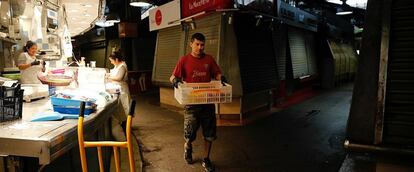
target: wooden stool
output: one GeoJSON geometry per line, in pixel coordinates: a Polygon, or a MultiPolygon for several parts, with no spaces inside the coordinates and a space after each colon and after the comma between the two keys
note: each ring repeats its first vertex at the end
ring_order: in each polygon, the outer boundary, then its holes
{"type": "Polygon", "coordinates": [[[104,168],[103,164],[101,147],[113,147],[116,171],[119,172],[120,170],[120,165],[119,158],[118,147],[123,148],[127,148],[128,152],[129,163],[130,171],[135,172],[135,164],[134,160],[132,143],[131,130],[131,126],[132,120],[134,113],[136,102],[137,101],[133,100],[130,107],[126,125],[126,141],[122,142],[123,141],[84,141],[83,132],[83,124],[84,116],[85,102],[81,102],[81,104],[78,122],[78,138],[80,155],[82,168],[82,172],[87,172],[87,165],[85,149],[91,147],[96,147],[98,152],[98,157],[100,172],[104,172],[104,168]]]}

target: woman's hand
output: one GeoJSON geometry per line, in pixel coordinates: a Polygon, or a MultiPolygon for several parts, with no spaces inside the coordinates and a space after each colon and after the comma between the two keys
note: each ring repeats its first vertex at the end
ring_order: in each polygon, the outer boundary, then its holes
{"type": "Polygon", "coordinates": [[[106,79],[110,79],[110,73],[105,73],[104,79],[105,78],[106,79]]]}

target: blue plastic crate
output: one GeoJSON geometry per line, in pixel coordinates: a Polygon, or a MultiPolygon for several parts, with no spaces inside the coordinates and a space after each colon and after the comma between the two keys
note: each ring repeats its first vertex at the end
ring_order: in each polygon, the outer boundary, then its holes
{"type": "MultiPolygon", "coordinates": [[[[65,114],[79,114],[80,108],[78,107],[59,106],[54,105],[53,108],[54,111],[57,112],[65,114]]],[[[95,110],[95,108],[90,107],[86,107],[84,113],[86,115],[88,115],[94,112],[95,110]]]]}
{"type": "MultiPolygon", "coordinates": [[[[59,98],[54,95],[55,96],[51,96],[51,104],[54,106],[69,106],[80,107],[81,100],[67,99],[63,98],[59,98]]],[[[86,104],[84,105],[89,106],[93,106],[91,105],[95,104],[96,100],[92,100],[90,101],[85,101],[86,104]]]]}

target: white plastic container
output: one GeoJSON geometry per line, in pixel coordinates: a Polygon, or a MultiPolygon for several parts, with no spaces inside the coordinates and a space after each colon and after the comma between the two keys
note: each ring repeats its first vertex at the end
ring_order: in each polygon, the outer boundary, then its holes
{"type": "Polygon", "coordinates": [[[174,96],[177,101],[181,104],[185,105],[198,104],[205,104],[226,103],[230,103],[232,100],[232,86],[226,83],[224,87],[220,81],[212,81],[208,83],[189,83],[179,84],[178,88],[174,88],[174,96]]]}

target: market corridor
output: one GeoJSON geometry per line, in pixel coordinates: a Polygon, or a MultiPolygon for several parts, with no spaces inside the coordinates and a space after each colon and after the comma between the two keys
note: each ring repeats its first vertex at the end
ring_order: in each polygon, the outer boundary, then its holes
{"type": "MultiPolygon", "coordinates": [[[[217,171],[333,171],[338,171],[345,156],[345,151],[342,146],[345,136],[345,129],[351,100],[353,84],[348,84],[322,93],[306,101],[286,109],[266,118],[243,127],[218,127],[218,138],[213,144],[212,154],[211,158],[216,167],[217,171]]],[[[157,93],[137,96],[138,104],[137,115],[133,122],[135,133],[139,140],[142,147],[144,162],[144,171],[204,171],[200,164],[203,149],[203,144],[200,131],[194,145],[193,155],[195,163],[188,166],[183,159],[183,120],[182,111],[173,111],[160,107],[157,93]]]]}

